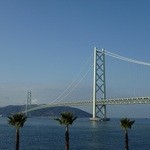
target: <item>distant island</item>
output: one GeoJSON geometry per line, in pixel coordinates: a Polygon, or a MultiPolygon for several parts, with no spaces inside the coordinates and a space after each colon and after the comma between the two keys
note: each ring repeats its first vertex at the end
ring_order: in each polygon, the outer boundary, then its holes
{"type": "MultiPolygon", "coordinates": [[[[89,113],[80,109],[66,106],[67,107],[63,106],[56,106],[58,107],[54,107],[41,109],[34,111],[30,112],[29,116],[42,117],[56,117],[61,116],[59,115],[63,112],[69,111],[73,113],[74,115],[75,116],[79,118],[88,118],[92,117],[92,114],[89,113]]],[[[10,106],[0,107],[0,116],[7,116],[15,113],[24,111],[25,109],[25,105],[8,105],[10,106]]],[[[31,106],[34,107],[39,106],[37,105],[33,105],[35,106],[31,106]]]]}

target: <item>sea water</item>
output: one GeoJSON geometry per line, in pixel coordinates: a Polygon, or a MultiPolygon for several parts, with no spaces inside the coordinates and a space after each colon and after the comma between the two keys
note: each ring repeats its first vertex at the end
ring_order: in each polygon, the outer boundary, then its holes
{"type": "MultiPolygon", "coordinates": [[[[124,150],[124,130],[120,127],[120,123],[119,119],[112,119],[107,122],[94,122],[87,119],[82,118],[78,118],[69,128],[70,136],[70,150],[124,150]]],[[[65,150],[65,127],[61,125],[53,119],[47,118],[28,118],[24,126],[20,131],[20,150],[65,150]]],[[[135,119],[135,123],[133,124],[132,129],[129,129],[129,146],[130,150],[150,150],[150,119],[135,119]]],[[[8,118],[2,117],[0,119],[0,150],[15,150],[15,128],[8,124],[7,119],[8,118]]]]}

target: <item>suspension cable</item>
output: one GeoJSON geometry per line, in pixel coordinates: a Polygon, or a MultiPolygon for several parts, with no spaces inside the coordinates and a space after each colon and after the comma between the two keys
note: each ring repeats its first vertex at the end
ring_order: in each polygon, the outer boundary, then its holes
{"type": "Polygon", "coordinates": [[[90,69],[89,68],[88,72],[86,72],[84,76],[83,75],[82,79],[81,78],[77,84],[75,84],[76,81],[82,73],[87,65],[90,61],[92,56],[93,56],[93,53],[92,53],[89,58],[88,58],[86,62],[81,70],[70,84],[69,86],[68,84],[68,86],[56,99],[51,102],[52,103],[56,102],[58,99],[60,103],[60,101],[61,101],[69,95],[73,90],[74,89],[78,86],[77,85],[81,82],[81,80],[85,77],[91,68],[90,66],[90,69]],[[71,87],[73,88],[65,95],[65,96],[64,95],[71,87]],[[64,98],[62,98],[63,96],[64,96],[64,98]],[[74,84],[74,87],[72,87],[73,86],[74,84]]]}
{"type": "Polygon", "coordinates": [[[118,55],[116,54],[105,50],[105,54],[112,57],[125,61],[132,63],[138,64],[141,65],[150,66],[150,63],[145,62],[133,59],[127,58],[128,57],[124,57],[120,55],[118,55]]]}
{"type": "Polygon", "coordinates": [[[65,99],[63,98],[66,98],[69,94],[70,96],[70,94],[80,83],[86,76],[89,72],[93,66],[93,63],[88,70],[84,75],[76,84],[65,96],[58,101],[56,102],[61,102],[61,101],[65,99]]]}

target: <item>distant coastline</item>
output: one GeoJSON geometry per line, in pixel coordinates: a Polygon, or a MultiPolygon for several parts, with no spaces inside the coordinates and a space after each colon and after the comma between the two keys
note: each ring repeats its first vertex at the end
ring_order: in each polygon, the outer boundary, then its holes
{"type": "MultiPolygon", "coordinates": [[[[79,118],[88,118],[92,117],[92,114],[89,113],[80,109],[66,106],[60,106],[56,107],[48,108],[41,109],[34,111],[33,110],[30,114],[31,116],[40,117],[56,117],[60,116],[61,113],[66,111],[70,111],[71,112],[76,116],[79,118]]],[[[10,106],[0,107],[0,117],[5,116],[7,116],[15,113],[24,111],[25,109],[25,105],[8,105],[10,106]]],[[[34,105],[31,107],[36,107],[39,105],[34,105]]]]}

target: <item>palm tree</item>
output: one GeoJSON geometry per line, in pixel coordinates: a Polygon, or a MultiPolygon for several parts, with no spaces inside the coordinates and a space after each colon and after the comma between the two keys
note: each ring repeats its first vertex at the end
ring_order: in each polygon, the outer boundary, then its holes
{"type": "Polygon", "coordinates": [[[66,150],[69,150],[69,125],[73,125],[71,124],[73,123],[76,118],[77,120],[77,117],[74,117],[72,113],[70,112],[63,112],[62,114],[61,112],[61,117],[54,120],[60,121],[59,122],[60,124],[65,125],[66,129],[65,135],[66,145],[65,144],[66,150]]]}
{"type": "Polygon", "coordinates": [[[127,118],[122,118],[121,120],[120,118],[121,127],[124,129],[125,133],[125,150],[129,150],[129,144],[128,146],[129,141],[128,134],[128,127],[130,130],[132,126],[135,121],[133,120],[131,120],[127,118]]]}
{"type": "Polygon", "coordinates": [[[19,131],[20,127],[22,128],[27,118],[24,114],[20,113],[16,113],[16,114],[11,115],[13,116],[8,116],[8,123],[14,127],[16,128],[16,150],[19,150],[19,145],[20,135],[19,131]]]}

